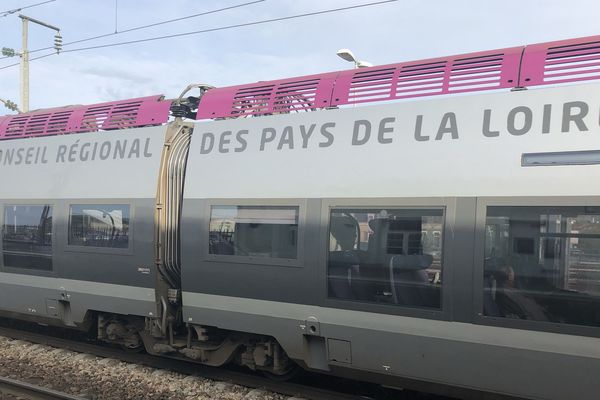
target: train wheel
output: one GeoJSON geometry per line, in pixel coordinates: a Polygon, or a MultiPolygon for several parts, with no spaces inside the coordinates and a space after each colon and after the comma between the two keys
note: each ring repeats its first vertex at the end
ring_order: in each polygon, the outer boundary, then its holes
{"type": "Polygon", "coordinates": [[[302,370],[297,364],[290,362],[288,366],[284,371],[277,373],[270,371],[261,371],[263,374],[265,376],[271,380],[277,382],[282,382],[290,380],[298,376],[302,371],[302,370]]]}
{"type": "Polygon", "coordinates": [[[130,353],[141,353],[145,351],[145,346],[142,343],[135,345],[121,344],[119,345],[125,352],[130,353]]]}

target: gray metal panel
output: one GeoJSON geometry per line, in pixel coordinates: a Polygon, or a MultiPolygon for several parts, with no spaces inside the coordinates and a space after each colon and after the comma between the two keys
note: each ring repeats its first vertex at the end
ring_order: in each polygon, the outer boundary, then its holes
{"type": "Polygon", "coordinates": [[[182,226],[183,291],[309,304],[319,304],[333,307],[373,312],[450,320],[454,309],[461,315],[458,320],[471,320],[472,248],[474,216],[474,199],[438,198],[399,198],[299,200],[247,199],[201,200],[185,199],[182,226]],[[327,268],[329,212],[332,207],[381,207],[412,208],[443,207],[445,215],[444,228],[442,310],[400,307],[396,305],[376,304],[327,298],[327,268]],[[290,204],[301,205],[301,210],[306,207],[306,212],[301,212],[300,231],[304,239],[300,238],[299,255],[300,263],[292,266],[303,266],[298,272],[275,261],[262,264],[254,259],[244,263],[244,257],[208,257],[208,228],[210,206],[215,204],[285,205],[290,204]],[[452,307],[452,301],[459,300],[459,308],[452,307]]]}
{"type": "Polygon", "coordinates": [[[336,362],[350,364],[352,363],[352,357],[351,342],[347,340],[332,339],[328,339],[327,342],[328,360],[332,362],[336,362]]]}
{"type": "Polygon", "coordinates": [[[83,280],[154,288],[154,264],[153,251],[154,229],[154,199],[124,199],[103,199],[89,200],[85,199],[57,200],[46,199],[32,201],[28,199],[0,201],[0,223],[2,223],[4,204],[49,204],[53,206],[52,242],[53,260],[53,272],[38,271],[7,267],[2,264],[2,271],[45,276],[54,276],[69,279],[83,280]],[[89,203],[120,204],[130,204],[132,212],[130,223],[132,227],[131,244],[131,251],[123,251],[123,249],[91,248],[68,246],[68,232],[69,208],[71,204],[84,204],[89,203]]]}
{"type": "MultiPolygon", "coordinates": [[[[580,337],[542,332],[528,331],[444,321],[429,320],[304,305],[189,293],[184,293],[184,319],[191,322],[274,336],[292,358],[310,364],[312,358],[305,345],[307,333],[303,326],[308,318],[319,322],[320,337],[349,341],[351,345],[352,367],[356,371],[355,377],[360,379],[362,372],[373,372],[382,376],[394,376],[457,386],[473,389],[546,400],[583,399],[595,399],[600,387],[597,372],[600,368],[600,347],[596,338],[580,337]],[[568,380],[564,376],[564,370],[569,370],[568,380]]],[[[330,361],[329,365],[343,367],[349,364],[330,361]]]]}
{"type": "Polygon", "coordinates": [[[56,315],[56,319],[64,317],[65,322],[71,322],[77,324],[82,322],[88,310],[102,311],[120,314],[128,314],[144,316],[155,315],[155,297],[153,288],[147,288],[67,279],[0,272],[0,309],[28,315],[48,316],[47,300],[58,300],[61,315],[56,315]],[[66,310],[70,315],[63,315],[66,310]]]}
{"type": "Polygon", "coordinates": [[[452,243],[444,248],[451,252],[450,272],[445,276],[452,275],[453,280],[452,291],[449,301],[452,305],[452,320],[463,322],[471,322],[473,318],[473,254],[475,235],[475,222],[476,198],[457,198],[456,211],[453,226],[450,228],[452,233],[452,243]]]}
{"type": "Polygon", "coordinates": [[[92,203],[119,204],[129,204],[131,212],[130,249],[82,248],[68,245],[68,212],[71,204],[83,204],[87,202],[79,199],[58,202],[57,210],[60,216],[56,221],[55,235],[55,264],[59,269],[59,276],[63,278],[153,288],[155,280],[155,270],[153,253],[154,227],[154,199],[107,199],[86,201],[92,203]]]}
{"type": "Polygon", "coordinates": [[[41,271],[7,267],[3,265],[3,257],[0,257],[0,309],[31,315],[46,315],[48,310],[47,301],[60,300],[59,304],[70,315],[60,315],[56,317],[64,317],[66,322],[81,323],[88,310],[93,310],[147,316],[156,313],[154,291],[155,271],[153,253],[154,227],[154,199],[89,199],[55,200],[45,199],[32,201],[27,199],[15,200],[0,201],[0,227],[2,223],[4,204],[51,204],[53,208],[52,244],[53,260],[53,271],[41,271]],[[130,249],[97,249],[68,246],[68,225],[70,205],[83,203],[129,204],[132,211],[130,224],[132,228],[130,249]]]}
{"type": "Polygon", "coordinates": [[[320,244],[318,236],[320,225],[319,219],[320,207],[320,200],[266,200],[262,201],[252,200],[213,200],[209,201],[185,199],[181,224],[182,234],[181,252],[182,256],[182,286],[184,291],[245,297],[260,299],[285,301],[308,304],[317,304],[320,298],[316,295],[316,291],[324,277],[318,275],[318,252],[314,250],[320,244]],[[208,233],[210,204],[226,204],[246,205],[300,205],[298,248],[298,262],[289,264],[280,260],[270,260],[262,262],[245,257],[226,256],[222,257],[208,257],[208,233]]]}

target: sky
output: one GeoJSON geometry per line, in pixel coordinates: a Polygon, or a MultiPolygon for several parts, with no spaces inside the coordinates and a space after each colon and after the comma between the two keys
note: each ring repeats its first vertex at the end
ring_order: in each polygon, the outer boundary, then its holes
{"type": "MultiPolygon", "coordinates": [[[[216,86],[226,86],[347,69],[353,66],[335,55],[339,48],[350,48],[358,58],[377,65],[480,51],[598,34],[597,17],[600,13],[600,3],[596,0],[402,0],[389,3],[319,15],[134,44],[62,53],[30,62],[30,108],[35,109],[77,104],[88,104],[158,94],[174,98],[190,83],[204,83],[216,86]]],[[[59,27],[65,43],[246,3],[253,0],[56,0],[49,3],[22,10],[23,14],[59,27]]],[[[66,50],[216,28],[374,2],[378,0],[266,0],[220,12],[65,46],[66,50]]],[[[45,0],[0,0],[0,46],[21,50],[21,20],[16,13],[3,17],[1,12],[38,3],[45,0]]],[[[19,66],[3,68],[18,62],[19,57],[0,59],[0,98],[19,102],[19,66]]],[[[29,25],[29,51],[52,46],[55,32],[39,26],[29,25]]],[[[47,50],[30,54],[32,58],[52,52],[47,50]]],[[[0,115],[12,113],[0,106],[0,115]]]]}

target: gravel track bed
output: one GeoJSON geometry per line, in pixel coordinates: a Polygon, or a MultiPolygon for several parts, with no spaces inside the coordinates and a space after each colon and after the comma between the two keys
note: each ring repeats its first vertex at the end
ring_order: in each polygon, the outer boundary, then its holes
{"type": "MultiPolygon", "coordinates": [[[[65,350],[0,336],[0,375],[53,389],[92,400],[106,400],[110,399],[129,400],[138,399],[209,400],[301,400],[257,389],[252,389],[225,382],[219,382],[195,376],[189,376],[169,371],[124,362],[110,358],[101,358],[93,355],[65,350]]],[[[15,397],[4,397],[0,393],[0,399],[11,399],[15,397]]]]}

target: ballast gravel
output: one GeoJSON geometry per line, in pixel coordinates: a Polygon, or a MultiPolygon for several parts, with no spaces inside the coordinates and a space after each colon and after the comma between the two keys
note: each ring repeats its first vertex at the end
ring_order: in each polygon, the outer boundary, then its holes
{"type": "Polygon", "coordinates": [[[110,400],[114,399],[125,400],[156,400],[160,399],[187,400],[284,400],[297,399],[266,391],[248,388],[225,382],[219,382],[195,376],[189,376],[169,371],[124,362],[110,358],[101,358],[89,354],[79,353],[0,336],[0,375],[60,391],[91,400],[110,400]]]}

